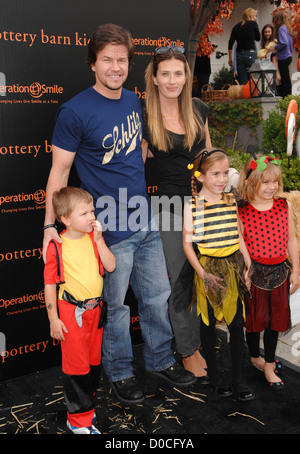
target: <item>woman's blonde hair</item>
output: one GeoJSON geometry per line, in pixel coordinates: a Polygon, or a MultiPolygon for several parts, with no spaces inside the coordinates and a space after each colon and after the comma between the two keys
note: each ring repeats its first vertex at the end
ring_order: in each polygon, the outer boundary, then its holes
{"type": "Polygon", "coordinates": [[[248,9],[244,10],[242,18],[242,25],[244,25],[247,20],[254,20],[257,14],[257,10],[256,10],[252,8],[246,8],[248,9]]]}
{"type": "Polygon", "coordinates": [[[237,189],[238,194],[241,198],[246,200],[250,203],[255,200],[255,197],[263,181],[270,179],[276,179],[278,182],[278,189],[275,195],[276,198],[283,192],[283,188],[282,173],[279,165],[275,165],[272,161],[267,161],[265,170],[259,171],[255,169],[251,171],[251,167],[250,166],[254,159],[250,159],[245,165],[241,172],[237,189]]]}
{"type": "Polygon", "coordinates": [[[289,22],[288,17],[285,11],[281,10],[280,10],[276,12],[273,17],[274,29],[274,35],[276,39],[278,36],[278,31],[281,25],[286,25],[288,29],[291,36],[295,35],[294,34],[293,30],[289,22]]]}
{"type": "MultiPolygon", "coordinates": [[[[225,159],[229,162],[229,158],[223,150],[216,148],[209,148],[202,150],[193,162],[193,167],[191,171],[191,190],[192,196],[197,202],[197,198],[199,190],[199,182],[195,174],[196,170],[202,174],[206,174],[206,173],[212,166],[225,159]]],[[[232,194],[228,193],[223,193],[222,195],[224,200],[227,205],[232,205],[235,199],[232,194]]]]}
{"type": "Polygon", "coordinates": [[[60,190],[53,193],[52,202],[55,215],[57,220],[62,223],[61,216],[66,217],[70,216],[78,202],[83,202],[88,204],[93,202],[93,198],[91,194],[81,188],[68,186],[63,188],[60,190]]]}
{"type": "Polygon", "coordinates": [[[184,55],[175,52],[171,49],[163,55],[156,54],[148,66],[145,73],[146,93],[146,107],[148,122],[148,129],[152,144],[160,150],[167,152],[169,148],[173,146],[170,135],[163,125],[163,121],[160,104],[158,88],[154,83],[153,77],[156,77],[159,64],[163,61],[174,59],[181,61],[184,65],[186,81],[182,91],[178,99],[180,117],[183,123],[186,133],[185,135],[184,146],[190,150],[197,136],[200,132],[199,142],[204,136],[204,126],[200,117],[197,113],[193,105],[191,94],[191,75],[188,63],[184,55]]]}

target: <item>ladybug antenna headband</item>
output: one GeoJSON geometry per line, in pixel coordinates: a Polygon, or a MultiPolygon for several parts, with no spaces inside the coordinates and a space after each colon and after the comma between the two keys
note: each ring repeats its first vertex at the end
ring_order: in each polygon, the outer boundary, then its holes
{"type": "Polygon", "coordinates": [[[260,172],[265,170],[268,162],[271,162],[276,165],[280,165],[281,164],[281,160],[278,159],[280,158],[270,157],[264,157],[264,156],[260,158],[254,161],[254,160],[251,161],[249,170],[248,171],[246,175],[246,181],[254,170],[256,170],[260,172]]]}

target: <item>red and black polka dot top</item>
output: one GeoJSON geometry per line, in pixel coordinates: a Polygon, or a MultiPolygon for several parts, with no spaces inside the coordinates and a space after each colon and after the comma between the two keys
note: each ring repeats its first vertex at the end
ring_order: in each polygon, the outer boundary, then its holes
{"type": "Polygon", "coordinates": [[[240,203],[238,208],[240,217],[244,227],[244,239],[250,255],[253,260],[265,264],[275,264],[282,263],[286,258],[286,253],[287,249],[289,228],[288,223],[288,204],[285,198],[278,198],[274,200],[273,206],[270,210],[260,211],[255,208],[249,203],[244,201],[240,203]]]}

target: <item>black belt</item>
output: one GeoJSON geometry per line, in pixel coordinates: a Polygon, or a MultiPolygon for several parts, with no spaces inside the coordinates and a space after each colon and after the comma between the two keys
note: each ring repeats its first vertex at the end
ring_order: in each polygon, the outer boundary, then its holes
{"type": "Polygon", "coordinates": [[[77,306],[82,309],[89,310],[93,309],[99,305],[102,300],[102,297],[91,298],[83,300],[84,301],[76,300],[69,292],[65,291],[64,290],[62,298],[66,301],[72,304],[77,306]]]}
{"type": "Polygon", "coordinates": [[[76,306],[75,315],[77,322],[80,327],[82,326],[82,320],[81,315],[87,310],[91,310],[95,308],[101,304],[101,313],[99,323],[99,328],[102,328],[106,318],[106,303],[103,301],[102,296],[94,298],[90,298],[83,300],[77,300],[68,292],[64,290],[62,297],[65,301],[76,306]]]}

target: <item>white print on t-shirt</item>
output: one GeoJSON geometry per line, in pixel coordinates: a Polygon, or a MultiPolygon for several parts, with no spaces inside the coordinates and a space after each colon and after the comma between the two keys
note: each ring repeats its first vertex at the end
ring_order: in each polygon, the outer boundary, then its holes
{"type": "Polygon", "coordinates": [[[120,132],[119,125],[115,125],[113,129],[112,134],[107,134],[104,138],[102,144],[103,149],[110,150],[105,153],[103,159],[102,164],[106,164],[110,162],[114,155],[120,153],[126,146],[127,148],[126,155],[135,149],[136,149],[136,143],[138,136],[142,139],[142,126],[140,118],[138,113],[133,111],[131,115],[127,115],[127,125],[123,123],[121,125],[121,130],[120,132]],[[111,144],[111,140],[113,140],[113,145],[108,146],[105,144],[109,143],[111,144]]]}

